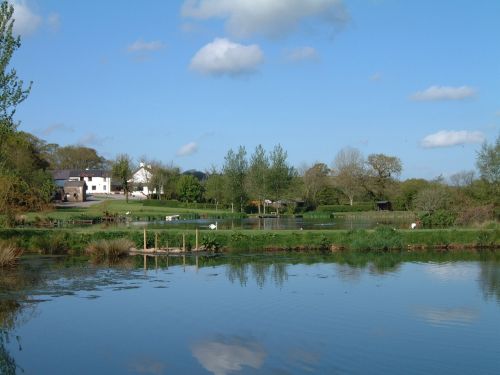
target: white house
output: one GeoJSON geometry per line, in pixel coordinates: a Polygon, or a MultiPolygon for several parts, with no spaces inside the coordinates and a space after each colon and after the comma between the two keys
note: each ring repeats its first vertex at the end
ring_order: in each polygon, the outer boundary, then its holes
{"type": "Polygon", "coordinates": [[[86,185],[86,195],[97,194],[111,194],[111,172],[103,170],[53,170],[51,172],[56,185],[62,187],[66,181],[84,181],[86,185]]]}
{"type": "Polygon", "coordinates": [[[147,198],[151,194],[156,194],[156,188],[151,192],[148,186],[150,182],[152,177],[151,166],[140,163],[139,167],[133,174],[132,178],[128,181],[131,186],[131,193],[134,197],[143,198],[147,198]]]}

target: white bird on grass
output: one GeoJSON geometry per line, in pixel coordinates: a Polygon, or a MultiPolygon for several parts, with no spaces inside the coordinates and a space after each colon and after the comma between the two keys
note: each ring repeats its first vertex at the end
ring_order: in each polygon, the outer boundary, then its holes
{"type": "Polygon", "coordinates": [[[218,224],[217,222],[214,224],[210,224],[209,227],[211,230],[217,230],[218,228],[218,224]]]}

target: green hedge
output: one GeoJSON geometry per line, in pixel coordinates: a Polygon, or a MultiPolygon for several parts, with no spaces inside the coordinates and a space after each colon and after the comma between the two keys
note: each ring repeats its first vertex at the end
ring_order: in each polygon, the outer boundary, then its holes
{"type": "Polygon", "coordinates": [[[362,212],[371,211],[375,210],[375,205],[370,202],[365,203],[359,203],[352,205],[354,206],[348,205],[321,205],[317,207],[317,211],[322,212],[362,212]]]}

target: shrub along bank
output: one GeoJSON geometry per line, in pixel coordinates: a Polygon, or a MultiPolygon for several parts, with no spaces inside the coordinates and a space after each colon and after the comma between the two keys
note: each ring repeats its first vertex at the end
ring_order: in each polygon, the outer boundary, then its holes
{"type": "MultiPolygon", "coordinates": [[[[338,230],[334,231],[259,231],[255,230],[239,231],[231,230],[199,231],[199,245],[211,250],[243,252],[252,252],[282,250],[323,250],[332,251],[351,250],[365,252],[380,252],[392,250],[401,250],[479,248],[500,248],[500,233],[499,229],[489,230],[448,230],[444,229],[426,230],[394,230],[385,226],[372,231],[359,230],[349,231],[338,230]]],[[[101,240],[128,239],[138,248],[143,248],[143,231],[139,229],[121,230],[104,230],[100,231],[56,229],[2,229],[0,233],[0,240],[7,241],[26,251],[47,254],[83,253],[91,242],[101,240]]],[[[172,230],[147,230],[147,247],[154,248],[156,239],[159,247],[182,247],[182,238],[184,234],[188,251],[195,247],[195,230],[172,230]]]]}

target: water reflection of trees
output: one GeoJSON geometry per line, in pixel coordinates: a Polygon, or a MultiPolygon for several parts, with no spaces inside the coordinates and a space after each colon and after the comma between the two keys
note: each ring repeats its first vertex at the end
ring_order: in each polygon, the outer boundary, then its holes
{"type": "Polygon", "coordinates": [[[25,265],[14,268],[1,270],[0,275],[0,370],[0,374],[15,374],[19,368],[14,358],[9,351],[8,347],[13,340],[16,340],[20,351],[21,349],[18,336],[12,338],[12,333],[18,325],[23,322],[23,318],[28,319],[34,312],[32,304],[28,304],[29,300],[28,291],[40,283],[41,279],[40,274],[36,267],[32,267],[25,265]]]}
{"type": "Polygon", "coordinates": [[[500,262],[496,261],[485,261],[480,263],[480,270],[479,283],[482,290],[484,294],[487,299],[494,298],[500,303],[500,262]]]}
{"type": "Polygon", "coordinates": [[[226,275],[231,283],[239,282],[241,286],[246,286],[249,280],[251,275],[255,281],[259,288],[263,288],[267,283],[272,281],[278,287],[282,287],[288,278],[287,264],[283,263],[277,263],[255,262],[250,263],[244,262],[229,262],[226,267],[226,275]]]}

